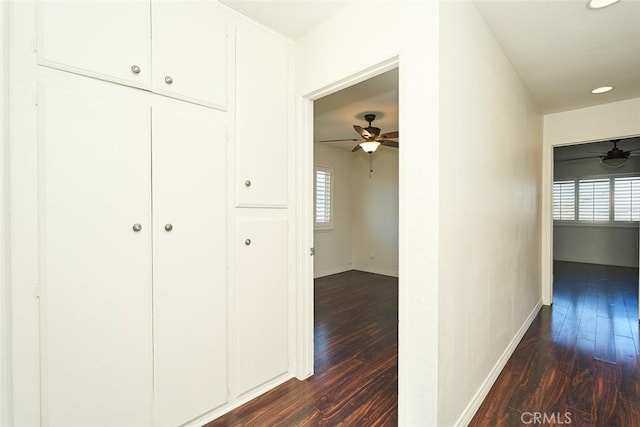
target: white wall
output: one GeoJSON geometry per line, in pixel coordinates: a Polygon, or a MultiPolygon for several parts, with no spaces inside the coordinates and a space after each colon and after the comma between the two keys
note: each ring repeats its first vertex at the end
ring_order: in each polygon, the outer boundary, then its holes
{"type": "Polygon", "coordinates": [[[9,355],[9,328],[10,322],[8,273],[7,271],[8,263],[6,225],[8,208],[7,203],[8,196],[6,191],[8,171],[7,164],[8,127],[7,125],[8,111],[7,107],[8,103],[7,91],[8,83],[8,19],[7,2],[0,2],[0,308],[0,425],[9,425],[10,389],[9,380],[10,376],[9,355]]]}
{"type": "Polygon", "coordinates": [[[553,158],[553,147],[558,146],[620,138],[640,135],[640,98],[633,99],[586,108],[552,114],[544,116],[543,179],[542,220],[542,288],[543,304],[550,304],[552,300],[552,286],[553,280],[552,271],[553,249],[552,188],[554,171],[553,158]]]}
{"type": "MultiPolygon", "coordinates": [[[[389,1],[385,2],[368,2],[365,8],[358,2],[349,5],[313,29],[298,41],[296,48],[297,91],[303,111],[301,133],[303,137],[299,157],[302,166],[298,181],[302,186],[300,197],[307,206],[299,218],[302,235],[312,228],[308,213],[312,201],[308,171],[312,168],[312,137],[308,123],[312,112],[304,101],[326,95],[370,77],[371,73],[387,71],[379,66],[399,58],[399,126],[402,130],[402,148],[399,152],[399,317],[399,425],[436,425],[438,410],[437,394],[438,298],[438,173],[439,166],[438,111],[438,2],[389,1]],[[358,22],[384,22],[384,31],[372,30],[370,25],[359,25],[358,22]]],[[[307,330],[313,326],[307,315],[307,330]]]]}
{"type": "MultiPolygon", "coordinates": [[[[554,260],[632,267],[638,267],[638,226],[613,226],[568,224],[555,220],[553,230],[553,256],[554,260]]],[[[615,176],[621,174],[640,173],[640,158],[632,157],[624,166],[616,169],[614,173],[602,165],[597,158],[560,162],[554,163],[554,180],[573,179],[598,176],[615,176]]]]}
{"type": "Polygon", "coordinates": [[[352,243],[351,239],[352,233],[352,193],[351,152],[324,144],[314,144],[314,163],[318,165],[333,167],[333,203],[334,225],[333,229],[314,232],[314,246],[315,250],[314,261],[314,277],[320,277],[352,269],[352,243]]]}
{"type": "Polygon", "coordinates": [[[438,426],[467,425],[540,306],[540,195],[542,135],[542,118],[529,93],[471,2],[446,2],[440,5],[440,236],[439,395],[440,404],[438,426]]]}
{"type": "Polygon", "coordinates": [[[353,229],[352,252],[354,269],[392,276],[398,276],[398,150],[386,147],[380,147],[372,156],[373,167],[374,171],[370,178],[368,172],[369,168],[368,155],[360,150],[352,156],[353,194],[353,229]]]}

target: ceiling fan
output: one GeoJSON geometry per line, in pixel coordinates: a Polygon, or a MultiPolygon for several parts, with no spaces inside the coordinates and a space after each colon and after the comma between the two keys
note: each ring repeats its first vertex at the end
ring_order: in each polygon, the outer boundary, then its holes
{"type": "Polygon", "coordinates": [[[629,158],[632,154],[631,153],[639,150],[632,150],[626,151],[619,149],[617,145],[619,140],[610,140],[609,142],[613,143],[613,148],[611,149],[603,155],[599,156],[602,164],[608,167],[615,168],[623,166],[627,162],[629,158]]]}
{"type": "Polygon", "coordinates": [[[357,133],[361,136],[361,139],[345,139],[325,140],[320,142],[358,141],[361,141],[352,150],[353,153],[361,149],[369,154],[375,152],[380,145],[398,148],[399,144],[398,142],[391,139],[400,137],[398,131],[381,133],[381,129],[377,127],[372,126],[372,122],[376,119],[376,114],[365,114],[364,119],[368,122],[368,126],[364,128],[358,125],[353,125],[353,127],[357,133]]]}

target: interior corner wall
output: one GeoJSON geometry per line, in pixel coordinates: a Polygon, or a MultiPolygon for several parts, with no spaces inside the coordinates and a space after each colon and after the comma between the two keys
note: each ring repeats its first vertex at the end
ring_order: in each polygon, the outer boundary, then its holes
{"type": "Polygon", "coordinates": [[[542,117],[524,85],[471,1],[461,2],[443,2],[440,7],[440,233],[439,395],[440,407],[438,425],[467,425],[540,307],[540,230],[541,226],[540,197],[542,134],[542,117]]]}
{"type": "Polygon", "coordinates": [[[361,151],[352,156],[353,191],[353,217],[352,256],[354,269],[363,271],[398,277],[398,150],[386,147],[380,147],[371,157],[373,171],[369,177],[369,155],[361,151]]]}
{"type": "MultiPolygon", "coordinates": [[[[438,2],[388,1],[383,2],[369,2],[364,9],[360,3],[350,3],[304,35],[296,44],[296,95],[302,99],[310,99],[357,82],[359,76],[377,69],[395,58],[399,61],[399,126],[402,130],[402,148],[399,152],[399,334],[398,425],[438,425],[438,395],[437,391],[439,282],[438,271],[439,172],[438,69],[438,2]],[[372,31],[368,25],[354,25],[354,16],[361,22],[384,22],[385,31],[372,31]]],[[[302,166],[302,173],[311,166],[302,166]]],[[[298,181],[304,181],[304,174],[298,181]]]]}
{"type": "Polygon", "coordinates": [[[315,165],[331,167],[333,171],[332,183],[333,189],[333,228],[326,230],[315,230],[314,235],[314,277],[316,278],[347,271],[352,269],[351,239],[352,231],[352,195],[351,152],[324,144],[314,144],[314,161],[315,165]]]}

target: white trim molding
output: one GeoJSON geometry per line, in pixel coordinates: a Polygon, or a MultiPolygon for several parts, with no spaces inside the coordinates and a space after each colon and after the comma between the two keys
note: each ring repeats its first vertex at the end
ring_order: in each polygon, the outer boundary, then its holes
{"type": "Polygon", "coordinates": [[[0,0],[0,62],[0,207],[0,425],[5,426],[11,425],[11,388],[10,339],[11,335],[10,331],[11,309],[10,311],[8,234],[8,194],[7,190],[8,176],[8,53],[8,2],[0,0]]]}

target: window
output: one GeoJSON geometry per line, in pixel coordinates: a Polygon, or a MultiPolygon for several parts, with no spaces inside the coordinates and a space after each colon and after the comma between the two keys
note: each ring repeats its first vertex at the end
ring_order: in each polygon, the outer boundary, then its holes
{"type": "Polygon", "coordinates": [[[575,181],[556,181],[553,185],[553,220],[568,220],[572,221],[575,220],[575,181]]]}
{"type": "Polygon", "coordinates": [[[333,214],[332,210],[333,206],[332,201],[332,181],[333,169],[326,167],[316,166],[315,171],[315,229],[328,229],[333,228],[333,214]]]}
{"type": "Polygon", "coordinates": [[[614,178],[614,208],[615,212],[614,219],[616,221],[625,221],[629,222],[634,221],[640,221],[640,177],[628,177],[624,178],[614,178]]]}
{"type": "Polygon", "coordinates": [[[586,180],[579,180],[579,221],[608,222],[610,219],[610,198],[609,194],[610,188],[610,179],[588,179],[586,180]]]}

